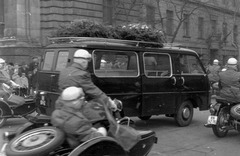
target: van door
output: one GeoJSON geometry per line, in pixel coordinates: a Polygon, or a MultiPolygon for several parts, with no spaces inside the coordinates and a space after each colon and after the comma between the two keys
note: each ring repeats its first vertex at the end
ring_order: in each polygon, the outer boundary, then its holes
{"type": "Polygon", "coordinates": [[[161,114],[173,114],[174,112],[176,102],[179,95],[179,91],[176,88],[176,79],[173,71],[174,71],[172,64],[172,60],[171,56],[167,53],[144,52],[142,56],[143,58],[143,68],[144,74],[142,77],[142,100],[143,98],[141,109],[141,115],[142,117],[161,114]]]}
{"type": "Polygon", "coordinates": [[[93,54],[93,74],[92,78],[95,84],[104,92],[113,99],[113,98],[117,98],[123,102],[123,107],[124,115],[129,116],[139,116],[138,106],[141,101],[141,80],[139,66],[139,61],[137,53],[133,51],[108,50],[94,50],[92,54],[93,54]]]}
{"type": "Polygon", "coordinates": [[[37,100],[37,104],[42,114],[47,115],[51,115],[52,111],[54,111],[55,107],[55,102],[59,96],[60,93],[58,85],[58,81],[59,73],[60,71],[68,66],[70,62],[69,61],[70,49],[47,49],[44,55],[44,60],[41,65],[41,69],[38,73],[38,91],[43,93],[45,94],[38,94],[37,100]]]}
{"type": "Polygon", "coordinates": [[[207,110],[209,107],[209,96],[210,98],[209,91],[210,87],[206,72],[198,56],[197,55],[179,54],[178,60],[179,60],[178,70],[177,70],[180,75],[179,80],[179,84],[178,86],[181,92],[181,95],[182,99],[188,99],[190,98],[194,100],[192,101],[196,101],[195,106],[195,107],[199,107],[200,110],[207,110]]]}

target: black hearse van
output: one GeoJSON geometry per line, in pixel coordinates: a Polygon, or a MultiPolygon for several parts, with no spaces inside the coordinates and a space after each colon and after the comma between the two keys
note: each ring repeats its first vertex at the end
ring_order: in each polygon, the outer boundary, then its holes
{"type": "Polygon", "coordinates": [[[123,110],[122,114],[131,117],[136,116],[143,120],[147,120],[154,115],[166,115],[174,118],[179,126],[187,126],[191,123],[195,107],[201,110],[208,110],[210,103],[210,87],[207,75],[197,53],[191,50],[178,47],[164,46],[158,43],[101,38],[81,37],[61,37],[59,38],[51,38],[50,40],[52,43],[46,47],[41,64],[41,69],[38,74],[38,86],[37,102],[42,114],[50,115],[54,109],[55,102],[59,95],[58,83],[59,71],[72,64],[74,52],[78,49],[87,49],[92,55],[92,60],[88,68],[92,75],[93,82],[102,90],[113,99],[116,98],[123,102],[123,110]]]}

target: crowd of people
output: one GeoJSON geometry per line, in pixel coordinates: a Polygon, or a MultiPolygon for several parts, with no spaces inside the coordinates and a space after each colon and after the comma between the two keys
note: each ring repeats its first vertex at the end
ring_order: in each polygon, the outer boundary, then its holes
{"type": "MultiPolygon", "coordinates": [[[[15,83],[18,89],[15,91],[21,96],[26,96],[32,93],[30,91],[36,89],[36,84],[37,84],[36,80],[37,78],[36,73],[38,69],[39,66],[38,57],[33,57],[32,62],[28,64],[24,62],[20,63],[22,64],[10,62],[8,64],[4,59],[0,59],[1,68],[0,69],[1,74],[0,77],[0,81],[1,83],[5,83],[8,82],[3,80],[8,80],[15,83]]],[[[9,85],[12,86],[11,82],[9,85]]]]}

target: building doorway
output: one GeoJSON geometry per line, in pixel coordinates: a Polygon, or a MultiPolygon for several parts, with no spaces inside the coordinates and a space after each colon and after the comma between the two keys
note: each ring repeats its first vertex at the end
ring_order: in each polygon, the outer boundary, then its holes
{"type": "Polygon", "coordinates": [[[210,60],[209,61],[211,62],[208,62],[212,65],[214,59],[218,59],[218,50],[216,49],[210,49],[210,60]]]}

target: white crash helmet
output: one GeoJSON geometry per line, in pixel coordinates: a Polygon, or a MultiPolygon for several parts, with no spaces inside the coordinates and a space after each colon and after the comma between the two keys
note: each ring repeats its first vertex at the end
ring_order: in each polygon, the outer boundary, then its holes
{"type": "Polygon", "coordinates": [[[5,60],[1,58],[0,59],[0,64],[5,63],[5,60]]]}
{"type": "Polygon", "coordinates": [[[213,64],[218,64],[219,62],[216,58],[213,62],[213,64]]]}
{"type": "Polygon", "coordinates": [[[229,58],[227,62],[228,65],[237,65],[238,61],[234,58],[229,58]]]}
{"type": "Polygon", "coordinates": [[[66,101],[70,101],[75,100],[79,98],[84,96],[85,95],[82,88],[80,88],[72,86],[73,87],[69,87],[65,89],[64,89],[61,95],[62,100],[66,101]]]}
{"type": "Polygon", "coordinates": [[[74,58],[91,58],[91,55],[87,50],[83,49],[78,49],[74,54],[74,58]]]}

